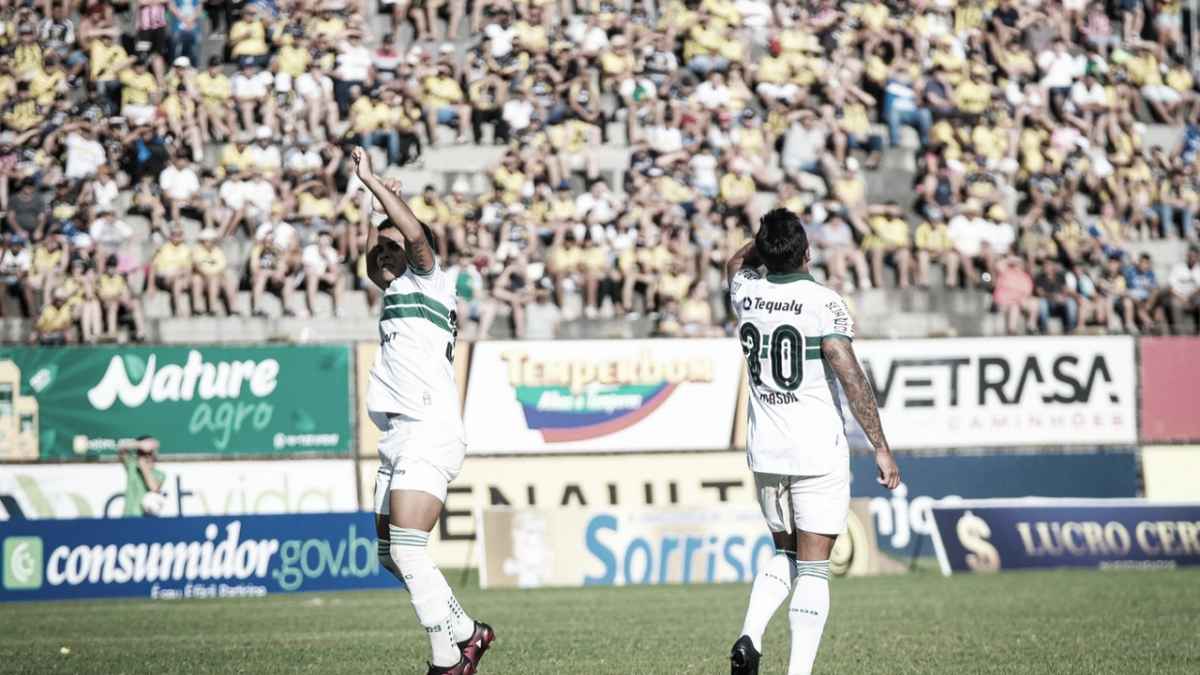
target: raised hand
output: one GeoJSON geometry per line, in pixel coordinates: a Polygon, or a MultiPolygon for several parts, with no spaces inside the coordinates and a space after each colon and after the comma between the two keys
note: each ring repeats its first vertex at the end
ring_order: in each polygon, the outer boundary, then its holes
{"type": "Polygon", "coordinates": [[[355,165],[358,177],[365,182],[374,175],[369,152],[363,147],[356,146],[351,153],[351,158],[355,165]]]}

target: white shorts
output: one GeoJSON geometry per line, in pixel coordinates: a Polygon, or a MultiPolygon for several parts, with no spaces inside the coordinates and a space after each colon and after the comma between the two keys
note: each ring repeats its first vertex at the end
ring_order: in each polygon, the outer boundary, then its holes
{"type": "Polygon", "coordinates": [[[754,472],[756,492],[762,512],[772,533],[791,532],[795,529],[818,534],[840,535],[845,528],[849,510],[850,488],[850,476],[847,468],[829,474],[817,476],[793,476],[754,472]]]}
{"type": "MultiPolygon", "coordinates": [[[[460,433],[448,431],[446,425],[417,420],[402,416],[382,417],[390,425],[381,437],[378,450],[380,463],[375,486],[375,512],[382,515],[389,515],[390,492],[394,490],[414,490],[429,493],[445,503],[449,485],[460,472],[465,453],[465,444],[460,433]]],[[[371,412],[372,419],[378,422],[380,415],[371,412]]]]}

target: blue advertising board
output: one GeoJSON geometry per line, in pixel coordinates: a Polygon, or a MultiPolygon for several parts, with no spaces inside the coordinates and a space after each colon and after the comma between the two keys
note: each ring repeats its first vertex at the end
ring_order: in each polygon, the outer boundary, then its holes
{"type": "Polygon", "coordinates": [[[1061,567],[1108,568],[1167,568],[1200,564],[1200,503],[1155,503],[1142,500],[1032,499],[972,500],[949,504],[935,504],[932,510],[935,527],[934,542],[943,574],[1061,567]]]}
{"type": "Polygon", "coordinates": [[[263,596],[274,593],[395,587],[399,583],[378,564],[373,513],[347,513],[208,517],[45,520],[7,521],[0,528],[0,601],[133,597],[164,599],[263,596]]]}
{"type": "Polygon", "coordinates": [[[851,456],[852,496],[869,498],[881,550],[895,554],[932,555],[930,506],[937,500],[958,498],[969,499],[1028,497],[1130,498],[1138,496],[1136,454],[1132,450],[1065,454],[993,454],[969,456],[960,455],[921,457],[902,455],[897,458],[902,474],[902,485],[892,493],[876,482],[874,455],[855,455],[851,456]]]}

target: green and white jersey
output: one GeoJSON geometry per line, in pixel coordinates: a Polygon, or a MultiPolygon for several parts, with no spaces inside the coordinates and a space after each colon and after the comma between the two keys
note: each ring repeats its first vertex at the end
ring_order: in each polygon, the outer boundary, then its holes
{"type": "Polygon", "coordinates": [[[380,347],[371,370],[367,391],[367,408],[374,420],[383,414],[397,413],[413,419],[443,423],[460,429],[462,424],[453,361],[457,328],[456,299],[454,281],[435,261],[434,270],[421,275],[409,267],[404,274],[391,282],[383,297],[383,308],[379,323],[380,347]]]}
{"type": "Polygon", "coordinates": [[[799,476],[824,475],[843,468],[848,462],[848,451],[835,376],[822,359],[821,344],[824,339],[853,339],[853,323],[844,299],[837,293],[817,283],[810,274],[763,275],[745,268],[731,279],[731,302],[738,320],[738,334],[748,365],[749,390],[748,461],[754,472],[799,476]]]}

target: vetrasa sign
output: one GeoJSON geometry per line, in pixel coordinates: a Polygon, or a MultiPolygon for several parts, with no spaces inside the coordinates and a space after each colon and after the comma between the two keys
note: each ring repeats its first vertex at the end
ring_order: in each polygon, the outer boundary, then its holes
{"type": "Polygon", "coordinates": [[[0,601],[130,596],[163,599],[263,596],[281,592],[385,587],[395,583],[394,578],[380,570],[376,553],[372,513],[204,518],[77,519],[73,520],[9,521],[4,529],[0,567],[3,582],[0,601]]]}
{"type": "Polygon", "coordinates": [[[0,375],[22,400],[31,400],[36,413],[31,417],[29,437],[41,458],[61,458],[114,452],[121,438],[149,433],[159,439],[163,453],[256,454],[278,452],[340,452],[349,450],[349,350],[344,347],[308,346],[212,348],[154,347],[53,349],[11,348],[0,350],[0,375]]]}
{"type": "Polygon", "coordinates": [[[1131,444],[1136,442],[1136,373],[1133,339],[1128,337],[1032,338],[864,341],[855,347],[876,393],[884,428],[893,448],[974,447],[1051,444],[1131,444]]]}

